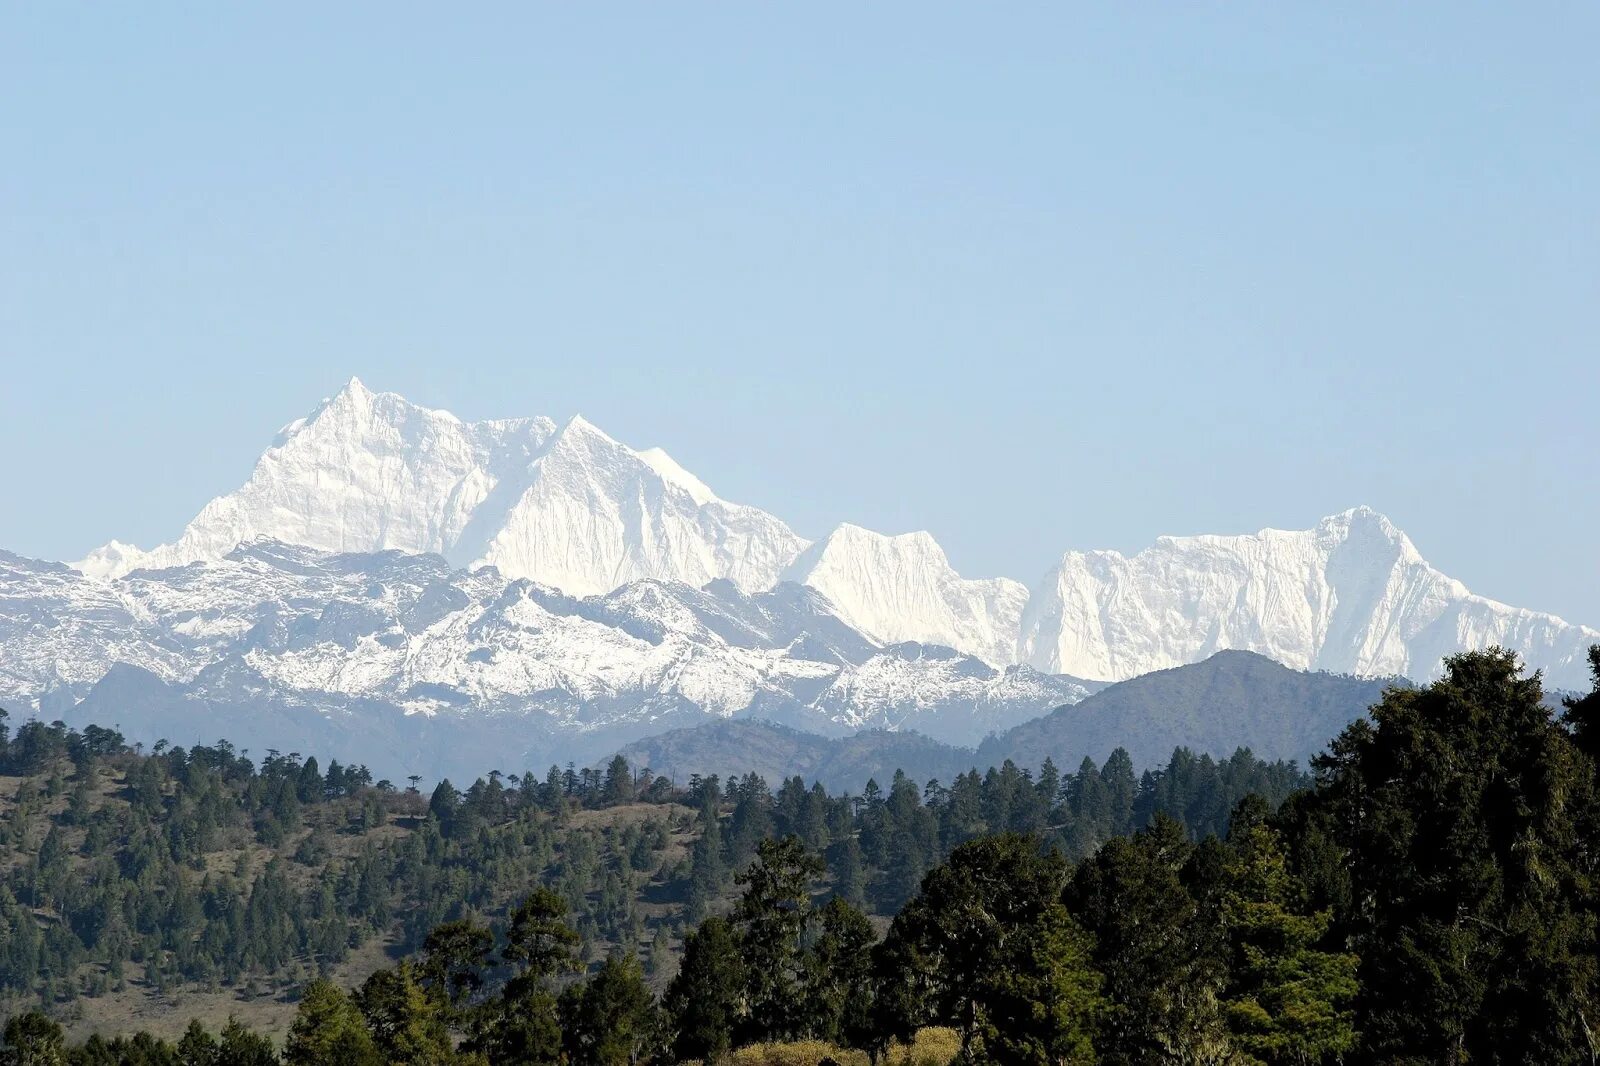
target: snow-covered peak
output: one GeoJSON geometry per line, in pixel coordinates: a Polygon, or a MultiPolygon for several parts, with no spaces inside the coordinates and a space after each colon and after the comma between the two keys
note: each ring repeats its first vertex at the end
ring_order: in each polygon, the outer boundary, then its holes
{"type": "Polygon", "coordinates": [[[1068,552],[1032,594],[1022,618],[1021,658],[1040,669],[1111,681],[1201,660],[1221,649],[1253,650],[1293,667],[1376,676],[1401,675],[1422,679],[1437,675],[1444,655],[1497,643],[1521,652],[1530,665],[1547,667],[1558,684],[1581,684],[1582,649],[1600,635],[1549,615],[1515,609],[1477,596],[1427,563],[1406,535],[1384,515],[1361,506],[1325,518],[1310,530],[1265,529],[1245,536],[1160,537],[1152,547],[1128,558],[1116,552],[1068,552]]]}
{"type": "Polygon", "coordinates": [[[888,536],[846,523],[812,546],[770,513],[723,500],[659,447],[635,451],[578,415],[561,424],[539,417],[469,422],[353,379],[278,433],[243,486],[208,503],[173,542],[148,551],[114,540],[73,565],[99,580],[229,556],[236,546],[264,537],[321,551],[435,553],[457,568],[493,567],[496,579],[527,578],[571,596],[602,596],[633,581],[656,580],[698,588],[724,580],[743,593],[767,590],[782,580],[815,588],[847,623],[877,642],[940,644],[1000,666],[1024,662],[1045,671],[1109,680],[1191,662],[1227,647],[1255,651],[1295,667],[1427,678],[1451,652],[1497,642],[1518,651],[1559,685],[1584,684],[1581,647],[1596,634],[1553,617],[1485,600],[1430,566],[1395,522],[1366,506],[1343,511],[1302,530],[1264,529],[1250,535],[1164,537],[1132,557],[1111,551],[1071,551],[1031,592],[1010,578],[964,579],[926,531],[888,536]]]}
{"type": "Polygon", "coordinates": [[[339,391],[279,433],[242,488],[209,502],[174,543],[147,551],[113,541],[76,564],[85,574],[108,579],[131,571],[224,557],[235,545],[263,536],[337,553],[393,550],[440,553],[456,565],[492,564],[508,577],[528,577],[578,595],[604,593],[633,578],[658,578],[699,584],[723,576],[746,588],[765,588],[804,545],[783,523],[759,510],[725,503],[660,451],[636,453],[578,415],[559,426],[545,417],[467,422],[448,412],[426,408],[351,378],[339,391]]]}
{"type": "Polygon", "coordinates": [[[1001,665],[1015,661],[1018,626],[1027,591],[1021,583],[1002,578],[979,580],[964,579],[953,569],[940,545],[926,531],[890,536],[844,523],[797,558],[784,572],[784,579],[805,583],[824,593],[846,621],[873,638],[888,643],[915,641],[952,647],[1001,665]]]}
{"type": "Polygon", "coordinates": [[[705,505],[718,499],[714,492],[700,480],[680,465],[663,448],[653,447],[637,452],[638,457],[667,482],[684,490],[698,505],[705,505]]]}

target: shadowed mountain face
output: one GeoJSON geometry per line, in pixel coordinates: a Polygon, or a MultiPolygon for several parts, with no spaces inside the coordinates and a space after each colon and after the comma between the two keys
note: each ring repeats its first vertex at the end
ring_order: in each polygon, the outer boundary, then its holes
{"type": "Polygon", "coordinates": [[[1408,684],[1403,679],[1377,680],[1292,670],[1248,652],[1222,652],[1205,661],[1113,684],[1081,701],[988,738],[976,750],[939,744],[919,736],[870,731],[843,738],[823,738],[752,721],[726,722],[676,731],[628,745],[622,752],[632,762],[683,781],[693,774],[758,772],[772,782],[796,774],[834,788],[858,790],[869,777],[884,783],[899,768],[919,782],[1011,762],[1036,769],[1048,756],[1063,770],[1074,770],[1085,756],[1100,764],[1118,746],[1126,749],[1139,769],[1163,765],[1176,747],[1221,757],[1243,746],[1265,760],[1296,760],[1303,766],[1348,724],[1366,713],[1389,684],[1408,684]]]}
{"type": "Polygon", "coordinates": [[[1116,747],[1126,748],[1137,767],[1164,762],[1175,746],[1220,755],[1244,745],[1264,759],[1297,759],[1302,765],[1380,698],[1385,688],[1404,679],[1373,679],[1292,670],[1260,655],[1227,650],[1197,664],[1159,671],[1113,685],[1072,706],[1065,706],[983,742],[977,760],[985,765],[1011,759],[1023,765],[1035,764],[1047,753],[1061,765],[1072,767],[1085,756],[1101,761],[1116,747]]]}

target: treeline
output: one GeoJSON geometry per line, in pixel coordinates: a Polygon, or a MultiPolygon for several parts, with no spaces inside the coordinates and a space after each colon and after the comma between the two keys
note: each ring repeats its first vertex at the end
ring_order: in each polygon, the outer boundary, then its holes
{"type": "MultiPolygon", "coordinates": [[[[883,934],[797,834],[759,840],[731,898],[690,932],[676,974],[658,999],[633,952],[614,950],[598,968],[585,966],[565,898],[547,887],[530,892],[499,931],[469,918],[435,927],[417,954],[348,991],[324,979],[307,985],[278,1061],[290,1063],[620,1066],[625,1063],[915,1061],[919,1038],[938,1028],[955,1034],[936,1061],[1013,1064],[1594,1062],[1600,1003],[1600,855],[1592,845],[1600,828],[1600,648],[1593,650],[1596,690],[1555,719],[1510,652],[1473,653],[1448,660],[1446,676],[1423,690],[1393,690],[1317,762],[1315,783],[1275,810],[1258,795],[1238,801],[1225,834],[1196,841],[1166,814],[1074,864],[1040,832],[980,835],[961,842],[925,875],[883,934]]],[[[88,1047],[67,1049],[46,1017],[34,1012],[7,1026],[8,1052],[16,1062],[196,1062],[163,1045],[167,1059],[87,1058],[88,1047]]]]}
{"type": "Polygon", "coordinates": [[[332,974],[371,940],[400,952],[418,951],[432,928],[456,919],[483,920],[499,930],[531,885],[545,885],[565,901],[585,961],[601,960],[614,949],[641,954],[653,983],[663,982],[688,926],[724,904],[763,839],[793,835],[826,860],[829,881],[844,899],[874,915],[893,916],[928,871],[964,840],[1005,830],[1039,835],[1074,858],[1166,811],[1195,838],[1221,830],[1237,798],[1257,792],[1276,802],[1309,780],[1293,765],[1260,762],[1245,751],[1221,762],[1179,750],[1166,768],[1137,775],[1124,751],[1065,776],[1047,762],[1037,775],[1010,765],[919,785],[898,774],[886,790],[870,783],[861,796],[838,796],[794,778],[773,791],[756,775],[696,778],[681,786],[616,759],[605,769],[553,768],[543,775],[491,775],[462,790],[442,781],[427,794],[374,779],[368,769],[270,751],[258,764],[228,744],[136,751],[112,730],[28,721],[11,736],[0,716],[0,774],[22,778],[0,804],[0,994],[72,1013],[87,999],[127,993],[164,997],[179,989],[230,990],[243,997],[284,996],[314,977],[332,974]]]}

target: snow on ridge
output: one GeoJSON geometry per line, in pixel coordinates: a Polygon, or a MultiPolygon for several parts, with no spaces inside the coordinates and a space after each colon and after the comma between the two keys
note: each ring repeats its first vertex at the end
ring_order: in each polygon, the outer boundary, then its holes
{"type": "Polygon", "coordinates": [[[727,581],[696,589],[680,583],[642,579],[602,596],[581,599],[486,568],[463,572],[436,555],[336,553],[260,539],[219,558],[99,580],[58,565],[0,554],[0,697],[28,705],[58,689],[74,702],[120,665],[132,665],[187,694],[224,703],[240,698],[241,678],[272,698],[315,708],[359,700],[425,715],[450,707],[468,713],[524,715],[559,733],[644,729],[666,707],[704,719],[770,711],[820,730],[914,726],[935,714],[932,732],[974,744],[997,722],[1035,716],[1080,696],[1080,687],[1053,678],[1021,684],[975,660],[948,654],[915,658],[852,636],[814,600],[797,615],[788,593],[746,594],[727,581]],[[831,649],[857,641],[859,663],[831,649]]]}
{"type": "Polygon", "coordinates": [[[1554,616],[1519,610],[1471,594],[1461,583],[1435,570],[1387,516],[1360,506],[1324,519],[1309,531],[1267,530],[1236,536],[1163,537],[1132,557],[1113,552],[1069,552],[1033,591],[1022,619],[1020,657],[1038,669],[1112,681],[1201,660],[1222,648],[1259,652],[1292,667],[1373,676],[1401,675],[1424,680],[1438,675],[1445,655],[1498,643],[1518,652],[1530,666],[1543,668],[1552,684],[1577,688],[1587,683],[1586,647],[1600,638],[1600,631],[1569,625],[1554,616]]]}
{"type": "Polygon", "coordinates": [[[242,488],[208,502],[175,542],[147,551],[112,541],[75,564],[85,574],[105,578],[224,555],[237,544],[262,535],[331,551],[437,552],[461,567],[490,562],[512,577],[531,577],[581,595],[605,591],[636,577],[663,577],[697,583],[724,576],[747,588],[765,587],[806,543],[780,521],[756,509],[727,504],[657,448],[642,454],[620,444],[577,415],[558,428],[548,417],[465,422],[448,412],[420,407],[395,394],[374,392],[355,379],[279,434],[242,488]]]}
{"type": "Polygon", "coordinates": [[[113,540],[73,566],[101,580],[223,557],[261,536],[326,551],[436,553],[457,568],[492,567],[507,579],[527,578],[575,597],[599,596],[638,580],[661,580],[698,588],[723,579],[748,594],[791,580],[818,590],[845,624],[879,644],[916,641],[949,646],[998,666],[1026,663],[1042,671],[1110,681],[1194,661],[1224,647],[1255,651],[1296,667],[1426,679],[1454,651],[1496,642],[1514,649],[1561,688],[1587,685],[1584,649],[1600,632],[1487,599],[1433,569],[1390,519],[1366,506],[1327,516],[1309,530],[1263,529],[1253,534],[1163,537],[1131,557],[1114,551],[1070,552],[1031,589],[1009,578],[962,578],[927,532],[887,536],[845,523],[813,545],[761,509],[725,501],[658,447],[633,451],[576,414],[561,426],[544,417],[467,422],[352,380],[279,433],[242,488],[208,502],[175,542],[147,551],[113,540]]]}

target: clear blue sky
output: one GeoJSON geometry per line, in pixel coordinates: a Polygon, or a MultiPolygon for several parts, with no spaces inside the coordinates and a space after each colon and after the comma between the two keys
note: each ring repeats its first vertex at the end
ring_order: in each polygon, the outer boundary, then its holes
{"type": "Polygon", "coordinates": [[[62,4],[8,5],[0,18],[0,500],[0,547],[68,559],[113,536],[147,545],[172,537],[207,498],[237,485],[274,432],[351,376],[468,417],[581,413],[631,445],[661,444],[726,497],[767,507],[813,537],[844,519],[886,531],[931,529],[964,572],[1036,579],[1066,547],[1140,548],[1158,534],[1300,526],[1362,501],[1392,514],[1433,561],[1484,594],[1600,624],[1600,9],[1593,4],[865,5],[447,5],[62,4]]]}

